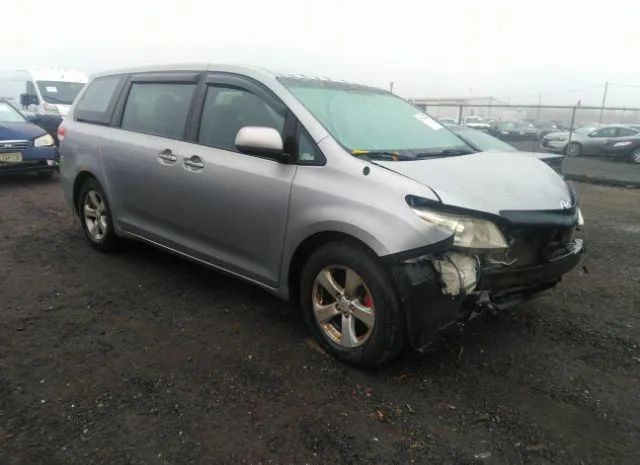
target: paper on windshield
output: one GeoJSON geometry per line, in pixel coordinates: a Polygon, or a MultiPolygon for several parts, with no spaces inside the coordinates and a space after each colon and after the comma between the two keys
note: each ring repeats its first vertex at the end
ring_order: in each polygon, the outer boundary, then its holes
{"type": "Polygon", "coordinates": [[[432,129],[437,131],[438,130],[442,129],[443,127],[440,123],[431,118],[427,115],[423,113],[417,113],[413,116],[424,124],[428,126],[432,129]]]}
{"type": "Polygon", "coordinates": [[[57,87],[53,86],[46,86],[46,91],[52,93],[56,93],[58,92],[57,87]]]}

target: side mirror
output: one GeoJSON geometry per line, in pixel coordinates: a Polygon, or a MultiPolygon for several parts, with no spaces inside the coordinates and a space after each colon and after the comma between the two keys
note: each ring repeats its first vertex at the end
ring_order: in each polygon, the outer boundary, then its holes
{"type": "Polygon", "coordinates": [[[245,126],[239,130],[236,136],[235,143],[236,148],[242,153],[258,156],[275,160],[282,163],[288,163],[290,156],[284,153],[283,142],[281,135],[276,129],[268,127],[250,126],[245,126]]]}
{"type": "Polygon", "coordinates": [[[37,105],[39,102],[37,95],[33,94],[28,94],[24,93],[26,94],[20,94],[20,104],[25,107],[33,104],[37,105]]]}

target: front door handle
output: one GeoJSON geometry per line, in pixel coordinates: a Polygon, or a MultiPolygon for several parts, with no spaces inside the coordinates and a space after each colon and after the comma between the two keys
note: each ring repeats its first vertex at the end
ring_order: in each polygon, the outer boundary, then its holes
{"type": "Polygon", "coordinates": [[[166,149],[158,153],[158,157],[163,160],[170,162],[174,162],[177,160],[177,156],[173,155],[171,150],[170,149],[166,149]]]}
{"type": "Polygon", "coordinates": [[[204,168],[205,164],[201,161],[200,157],[196,156],[191,156],[193,157],[187,158],[184,160],[184,164],[189,167],[195,169],[200,169],[204,168]]]}

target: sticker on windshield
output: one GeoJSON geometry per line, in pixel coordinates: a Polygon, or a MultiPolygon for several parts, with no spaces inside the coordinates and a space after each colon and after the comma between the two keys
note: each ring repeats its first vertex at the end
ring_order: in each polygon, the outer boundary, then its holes
{"type": "Polygon", "coordinates": [[[53,86],[46,86],[46,91],[52,93],[56,93],[58,92],[57,87],[53,86]]]}
{"type": "Polygon", "coordinates": [[[443,128],[443,126],[439,123],[427,115],[423,113],[417,113],[413,116],[424,124],[428,126],[432,129],[437,131],[443,128]]]}

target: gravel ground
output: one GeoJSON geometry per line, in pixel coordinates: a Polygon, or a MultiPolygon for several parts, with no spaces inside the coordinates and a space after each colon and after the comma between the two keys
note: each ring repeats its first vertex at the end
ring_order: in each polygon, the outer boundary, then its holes
{"type": "Polygon", "coordinates": [[[143,245],[133,244],[117,255],[101,255],[84,243],[78,224],[63,202],[58,182],[21,178],[0,179],[0,464],[262,464],[410,464],[640,464],[640,191],[580,184],[589,252],[582,269],[572,272],[554,292],[491,320],[474,322],[460,344],[430,355],[407,353],[386,367],[360,371],[333,360],[310,339],[298,313],[287,304],[254,287],[143,245]]]}

